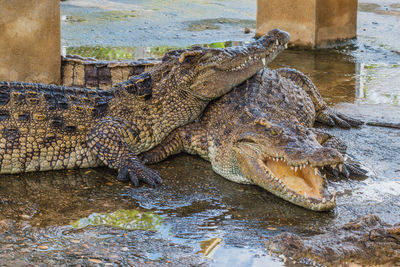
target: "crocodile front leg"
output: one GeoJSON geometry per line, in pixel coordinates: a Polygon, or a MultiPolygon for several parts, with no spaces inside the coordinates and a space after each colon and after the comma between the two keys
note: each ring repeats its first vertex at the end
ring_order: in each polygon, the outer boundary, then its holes
{"type": "Polygon", "coordinates": [[[122,181],[131,180],[134,185],[137,186],[140,180],[152,186],[155,186],[161,182],[161,178],[158,172],[147,167],[141,162],[139,160],[133,151],[129,146],[124,137],[129,136],[132,138],[138,138],[138,130],[133,129],[122,121],[108,117],[97,122],[91,131],[87,138],[87,142],[90,149],[109,167],[118,170],[118,179],[122,181]]]}
{"type": "Polygon", "coordinates": [[[182,152],[186,152],[190,154],[195,154],[207,159],[208,152],[207,141],[207,131],[197,123],[193,123],[186,126],[179,128],[174,131],[162,142],[151,150],[145,152],[140,154],[139,157],[145,164],[153,164],[161,161],[171,156],[182,152]]]}
{"type": "Polygon", "coordinates": [[[336,177],[342,175],[348,178],[351,176],[362,177],[366,177],[368,172],[362,168],[361,164],[356,161],[346,154],[347,146],[342,140],[325,132],[313,129],[313,131],[316,135],[318,141],[322,146],[332,148],[338,151],[344,156],[345,160],[342,166],[331,167],[327,166],[325,168],[328,172],[332,174],[336,177]]]}
{"type": "Polygon", "coordinates": [[[305,91],[306,91],[312,100],[315,107],[316,113],[316,121],[329,126],[338,126],[342,128],[347,128],[356,127],[364,123],[359,120],[351,118],[347,116],[328,107],[326,103],[321,96],[318,90],[311,80],[304,74],[297,70],[288,68],[282,68],[275,71],[284,77],[293,81],[294,82],[305,91]]]}

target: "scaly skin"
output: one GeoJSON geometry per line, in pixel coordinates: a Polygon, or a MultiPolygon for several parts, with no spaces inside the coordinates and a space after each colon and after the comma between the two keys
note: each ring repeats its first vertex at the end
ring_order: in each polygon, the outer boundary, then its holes
{"type": "Polygon", "coordinates": [[[326,266],[348,266],[347,264],[355,263],[358,266],[398,266],[400,263],[400,223],[393,225],[385,224],[377,215],[368,215],[348,223],[330,232],[323,234],[305,238],[301,238],[295,234],[285,233],[276,236],[267,242],[267,247],[272,253],[282,254],[291,259],[297,261],[304,259],[310,259],[326,266]]]}
{"type": "MultiPolygon", "coordinates": [[[[293,69],[281,69],[274,71],[264,69],[220,99],[211,103],[199,121],[177,129],[160,145],[139,156],[147,163],[157,162],[171,155],[183,151],[198,155],[211,162],[213,170],[229,180],[240,183],[255,184],[288,201],[308,209],[319,211],[329,210],[335,207],[335,196],[329,193],[319,169],[326,166],[342,164],[346,146],[338,139],[328,134],[312,128],[316,119],[330,125],[335,124],[345,128],[358,125],[361,123],[327,107],[313,83],[303,74],[293,69]]],[[[342,171],[349,169],[340,165],[342,171]]]]}
{"type": "Polygon", "coordinates": [[[117,84],[113,89],[108,91],[73,88],[49,85],[11,82],[0,82],[0,173],[19,173],[23,172],[92,167],[105,165],[118,170],[119,180],[131,180],[136,186],[140,180],[154,186],[161,181],[159,174],[143,165],[135,155],[151,148],[161,142],[171,131],[196,119],[211,99],[219,97],[253,75],[280,52],[288,42],[290,35],[275,28],[262,38],[245,46],[222,49],[196,48],[168,52],[157,66],[139,75],[131,77],[128,81],[117,84]]]}

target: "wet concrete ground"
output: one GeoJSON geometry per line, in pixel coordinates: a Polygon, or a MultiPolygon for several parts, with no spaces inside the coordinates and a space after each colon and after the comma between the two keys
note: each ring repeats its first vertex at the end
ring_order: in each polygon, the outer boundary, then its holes
{"type": "MultiPolygon", "coordinates": [[[[262,266],[297,265],[269,255],[264,245],[268,238],[284,231],[288,231],[306,236],[321,233],[361,216],[372,213],[379,215],[385,222],[400,222],[400,130],[364,126],[353,130],[325,129],[347,141],[349,154],[363,163],[370,171],[370,176],[365,180],[347,179],[333,179],[328,186],[338,191],[337,209],[326,213],[311,212],[290,204],[256,187],[232,183],[215,174],[208,163],[196,157],[181,155],[154,166],[164,177],[163,185],[155,189],[144,186],[137,188],[116,181],[114,171],[104,168],[1,176],[0,181],[0,196],[3,202],[0,206],[0,263],[5,266],[40,265],[75,265],[94,266],[99,265],[170,266],[262,266]]],[[[377,7],[364,0],[360,2],[358,40],[333,49],[311,51],[292,49],[284,52],[272,63],[271,68],[286,66],[299,69],[311,77],[328,103],[343,112],[366,121],[400,122],[400,65],[399,28],[398,1],[380,1],[377,7]]],[[[195,43],[251,40],[241,32],[243,24],[233,24],[232,32],[219,29],[205,29],[192,36],[192,32],[186,31],[186,21],[234,17],[241,20],[254,19],[255,1],[246,1],[243,9],[238,1],[173,1],[178,5],[168,6],[169,1],[135,1],[136,6],[131,6],[133,1],[118,1],[120,10],[136,9],[146,13],[149,6],[157,7],[156,14],[175,13],[179,20],[175,21],[167,16],[167,22],[150,17],[149,22],[155,21],[145,38],[134,33],[126,39],[122,34],[137,23],[136,18],[126,17],[117,23],[132,25],[112,34],[118,37],[110,41],[108,30],[121,24],[88,19],[97,9],[82,6],[99,3],[113,9],[102,8],[106,18],[112,15],[116,5],[109,6],[111,1],[71,1],[62,4],[62,13],[66,16],[83,14],[84,22],[63,22],[63,44],[72,47],[87,46],[88,51],[99,51],[90,47],[94,45],[126,46],[135,51],[131,46],[148,45],[184,46],[195,43]],[[170,39],[173,29],[158,41],[154,32],[158,25],[177,25],[178,39],[170,39]],[[95,28],[94,33],[81,34],[79,29],[95,28]],[[195,6],[200,12],[187,11],[186,17],[180,15],[195,6]]],[[[143,56],[152,48],[141,48],[143,56]]],[[[163,50],[159,46],[155,51],[163,50]]]]}

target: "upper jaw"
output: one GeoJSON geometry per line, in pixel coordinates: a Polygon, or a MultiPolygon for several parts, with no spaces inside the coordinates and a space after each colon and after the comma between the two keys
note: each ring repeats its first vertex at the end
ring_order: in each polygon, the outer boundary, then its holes
{"type": "Polygon", "coordinates": [[[225,71],[239,71],[247,68],[250,66],[257,66],[258,70],[265,67],[282,51],[287,47],[287,43],[282,43],[277,39],[272,39],[269,46],[262,46],[251,44],[247,46],[241,47],[240,50],[236,49],[236,52],[234,49],[230,55],[230,56],[225,59],[220,58],[224,63],[215,66],[220,70],[225,71]]]}
{"type": "Polygon", "coordinates": [[[256,41],[239,47],[232,47],[221,50],[220,54],[215,56],[208,64],[204,64],[204,66],[209,65],[209,66],[214,65],[217,69],[225,71],[237,71],[253,65],[258,65],[260,69],[264,67],[269,63],[283,50],[287,48],[290,37],[291,36],[287,33],[278,29],[274,29],[256,41]]]}

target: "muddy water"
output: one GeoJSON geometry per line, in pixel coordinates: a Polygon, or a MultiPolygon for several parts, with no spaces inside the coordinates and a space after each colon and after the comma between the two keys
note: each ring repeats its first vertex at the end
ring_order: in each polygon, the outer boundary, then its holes
{"type": "MultiPolygon", "coordinates": [[[[338,207],[329,213],[314,213],[292,205],[256,187],[232,183],[215,174],[208,163],[196,157],[181,155],[154,166],[164,177],[163,185],[155,189],[144,186],[137,188],[116,181],[114,171],[105,168],[0,176],[0,265],[10,266],[33,265],[67,265],[200,266],[284,266],[283,260],[268,253],[265,249],[265,243],[268,238],[284,231],[288,231],[307,236],[326,231],[360,216],[372,213],[377,214],[385,221],[392,223],[400,221],[400,130],[364,126],[353,130],[324,129],[347,141],[349,154],[363,163],[370,171],[369,177],[363,180],[347,179],[331,179],[329,187],[338,191],[338,207]]],[[[361,33],[358,40],[333,49],[310,51],[295,49],[284,51],[270,67],[292,67],[301,70],[312,78],[329,104],[343,112],[367,121],[400,122],[400,50],[392,40],[394,35],[382,26],[392,23],[396,16],[378,13],[375,6],[365,7],[360,16],[361,33]],[[386,39],[376,36],[374,32],[385,35],[386,39]],[[375,19],[378,24],[373,24],[368,19],[375,19]],[[370,27],[378,27],[373,32],[370,27]]],[[[155,39],[154,28],[148,28],[150,40],[132,36],[125,38],[125,32],[113,32],[108,28],[117,25],[103,20],[128,23],[142,12],[147,12],[152,1],[116,1],[117,5],[110,5],[110,1],[74,1],[63,3],[63,15],[76,17],[64,22],[64,42],[72,52],[106,58],[158,57],[163,51],[196,43],[213,43],[209,46],[219,47],[236,44],[225,40],[246,41],[247,36],[223,36],[219,39],[215,37],[216,28],[199,31],[205,36],[193,36],[186,22],[170,22],[183,28],[179,33],[190,41],[181,41],[180,37],[172,41],[154,41],[158,46],[147,46],[155,39]],[[80,35],[79,29],[95,29],[84,35],[80,35]],[[109,39],[110,34],[116,36],[114,41],[109,39]]],[[[234,0],[227,14],[240,21],[247,21],[246,9],[240,11],[234,0]]],[[[178,7],[165,7],[168,14],[178,13],[185,9],[184,1],[178,1],[178,7]]],[[[189,6],[206,7],[205,1],[189,1],[189,6]]],[[[208,1],[215,7],[219,2],[224,10],[228,1],[208,1]]],[[[206,20],[221,16],[200,14],[206,20]]],[[[243,25],[232,24],[237,31],[243,25]]],[[[378,10],[386,8],[380,2],[378,10]]]]}

